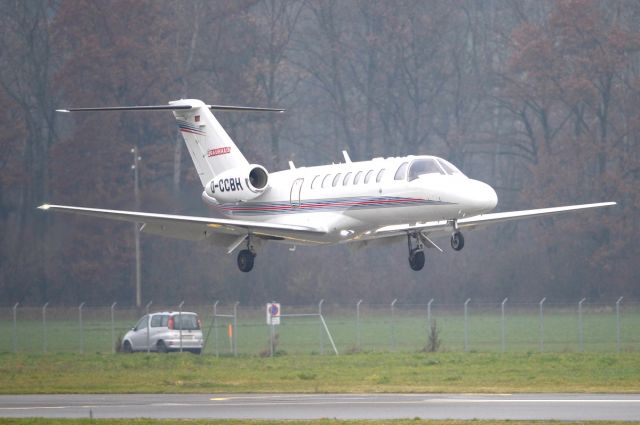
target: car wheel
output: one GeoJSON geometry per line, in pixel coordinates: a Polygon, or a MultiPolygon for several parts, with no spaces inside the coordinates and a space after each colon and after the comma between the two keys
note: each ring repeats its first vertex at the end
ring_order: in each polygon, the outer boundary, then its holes
{"type": "Polygon", "coordinates": [[[168,351],[168,349],[164,341],[160,340],[157,343],[157,348],[158,352],[163,353],[167,353],[168,351]]]}
{"type": "Polygon", "coordinates": [[[123,345],[123,352],[126,353],[131,353],[133,352],[131,344],[129,341],[125,341],[123,345]]]}

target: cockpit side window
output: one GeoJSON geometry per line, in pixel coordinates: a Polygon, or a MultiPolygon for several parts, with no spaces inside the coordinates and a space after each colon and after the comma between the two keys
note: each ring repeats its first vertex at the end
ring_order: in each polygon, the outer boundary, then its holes
{"type": "Polygon", "coordinates": [[[444,170],[439,166],[435,159],[429,158],[425,158],[423,159],[418,159],[413,161],[409,169],[408,177],[408,181],[416,180],[419,176],[427,174],[445,174],[444,170]]]}
{"type": "Polygon", "coordinates": [[[404,162],[406,163],[402,163],[395,173],[394,180],[403,180],[405,179],[406,171],[408,164],[408,162],[404,162]]]}

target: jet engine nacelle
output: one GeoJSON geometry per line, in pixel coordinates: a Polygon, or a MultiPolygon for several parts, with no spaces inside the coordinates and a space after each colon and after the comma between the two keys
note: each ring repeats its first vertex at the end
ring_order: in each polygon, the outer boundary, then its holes
{"type": "Polygon", "coordinates": [[[246,167],[236,168],[228,170],[216,176],[206,185],[205,190],[206,194],[221,203],[248,201],[260,196],[267,189],[269,175],[265,168],[256,164],[252,164],[246,167]]]}

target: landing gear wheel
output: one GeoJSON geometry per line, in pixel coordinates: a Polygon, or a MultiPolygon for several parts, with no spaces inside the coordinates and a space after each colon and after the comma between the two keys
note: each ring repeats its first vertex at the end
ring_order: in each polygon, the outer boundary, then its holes
{"type": "Polygon", "coordinates": [[[411,269],[415,271],[419,271],[424,267],[425,261],[425,256],[423,251],[417,251],[415,250],[410,253],[409,258],[409,262],[411,269]]]}
{"type": "Polygon", "coordinates": [[[456,232],[452,234],[451,239],[451,246],[454,250],[459,251],[463,249],[464,245],[464,238],[461,232],[456,232]]]}
{"type": "Polygon", "coordinates": [[[244,249],[239,252],[237,259],[237,264],[239,268],[242,272],[248,272],[252,270],[254,263],[255,254],[248,249],[244,249]]]}

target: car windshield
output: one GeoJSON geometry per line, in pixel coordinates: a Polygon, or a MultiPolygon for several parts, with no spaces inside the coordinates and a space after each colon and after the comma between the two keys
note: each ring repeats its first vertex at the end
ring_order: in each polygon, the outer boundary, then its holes
{"type": "Polygon", "coordinates": [[[418,159],[413,161],[410,166],[408,176],[408,181],[416,180],[419,176],[429,174],[445,174],[444,170],[440,167],[435,159],[429,158],[425,158],[423,159],[418,159]]]}
{"type": "Polygon", "coordinates": [[[200,326],[197,319],[197,316],[193,314],[184,314],[180,315],[173,315],[174,323],[174,330],[199,330],[200,326]]]}

